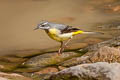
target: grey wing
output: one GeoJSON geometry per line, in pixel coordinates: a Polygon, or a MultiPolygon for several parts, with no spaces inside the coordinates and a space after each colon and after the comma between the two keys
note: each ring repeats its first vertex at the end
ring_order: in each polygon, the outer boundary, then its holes
{"type": "Polygon", "coordinates": [[[49,24],[51,28],[56,28],[60,30],[64,30],[67,26],[67,25],[62,24],[50,23],[49,24]]]}
{"type": "Polygon", "coordinates": [[[74,28],[71,26],[59,24],[54,27],[58,29],[61,30],[62,35],[64,33],[74,32],[79,30],[81,29],[75,28],[74,28]],[[58,28],[58,26],[59,26],[59,27],[58,28]]]}
{"type": "Polygon", "coordinates": [[[74,28],[71,26],[66,25],[62,24],[50,23],[49,24],[51,28],[56,28],[60,30],[62,34],[63,33],[66,33],[73,32],[81,29],[75,28],[74,28]]]}

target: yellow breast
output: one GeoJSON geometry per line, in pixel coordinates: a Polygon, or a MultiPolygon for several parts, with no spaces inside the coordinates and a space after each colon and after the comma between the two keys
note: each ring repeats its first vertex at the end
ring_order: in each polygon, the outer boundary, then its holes
{"type": "Polygon", "coordinates": [[[49,37],[55,40],[60,42],[61,41],[67,40],[71,37],[61,36],[62,35],[60,31],[54,28],[50,28],[52,29],[49,29],[48,36],[49,34],[49,37]]]}

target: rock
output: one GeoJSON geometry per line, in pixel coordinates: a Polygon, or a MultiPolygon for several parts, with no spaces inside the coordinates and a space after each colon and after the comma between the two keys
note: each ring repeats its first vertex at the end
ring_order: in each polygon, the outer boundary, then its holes
{"type": "Polygon", "coordinates": [[[76,57],[65,61],[60,63],[59,65],[64,67],[68,67],[78,65],[79,64],[88,63],[88,60],[89,56],[84,56],[84,55],[80,57],[76,57]]]}
{"type": "Polygon", "coordinates": [[[0,56],[0,61],[8,62],[13,63],[21,63],[25,61],[27,59],[23,58],[16,57],[10,56],[0,56]]]}
{"type": "Polygon", "coordinates": [[[106,62],[97,62],[99,63],[88,64],[84,64],[68,68],[54,74],[48,79],[45,80],[62,80],[60,79],[65,80],[120,80],[120,75],[119,77],[120,73],[120,64],[118,63],[112,63],[110,64],[106,62]]]}
{"type": "Polygon", "coordinates": [[[13,63],[0,61],[0,71],[12,71],[17,68],[20,64],[21,63],[13,63]]]}
{"type": "Polygon", "coordinates": [[[49,79],[49,77],[54,73],[44,74],[32,73],[23,73],[21,74],[27,77],[32,78],[32,80],[42,80],[49,79]]]}
{"type": "Polygon", "coordinates": [[[13,73],[6,73],[0,72],[0,80],[33,80],[27,77],[25,77],[19,74],[13,73]]]}
{"type": "Polygon", "coordinates": [[[0,80],[11,80],[6,78],[1,77],[0,76],[0,80]]]}
{"type": "Polygon", "coordinates": [[[120,46],[120,36],[116,37],[115,37],[109,40],[98,43],[84,48],[79,50],[81,52],[89,52],[96,51],[100,48],[106,46],[112,46],[113,47],[120,46]]]}
{"type": "Polygon", "coordinates": [[[45,67],[50,66],[57,65],[59,63],[69,59],[76,56],[78,56],[82,55],[74,52],[64,52],[63,54],[59,55],[57,54],[59,53],[48,53],[34,57],[30,59],[24,63],[23,62],[23,66],[25,66],[29,68],[38,68],[39,69],[40,68],[41,69],[45,67]]]}
{"type": "MultiPolygon", "coordinates": [[[[53,48],[49,48],[44,50],[19,50],[15,52],[14,51],[15,54],[13,55],[19,58],[28,58],[33,57],[39,55],[46,54],[44,53],[49,53],[58,52],[59,46],[57,46],[53,48]]],[[[73,43],[75,44],[71,44],[66,47],[64,51],[76,50],[82,48],[86,47],[88,44],[86,43],[73,43]]]]}
{"type": "Polygon", "coordinates": [[[87,63],[102,62],[110,62],[108,63],[119,62],[120,64],[120,49],[118,48],[119,49],[112,47],[105,46],[101,48],[97,51],[89,52],[88,52],[82,56],[80,57],[76,57],[65,61],[59,64],[59,65],[63,66],[68,67],[80,64],[87,63]]]}
{"type": "Polygon", "coordinates": [[[66,67],[60,66],[58,66],[58,68],[60,71],[64,69],[66,69],[66,67]]]}
{"type": "Polygon", "coordinates": [[[51,73],[58,72],[58,69],[53,67],[49,67],[45,68],[37,72],[34,73],[38,74],[46,74],[51,73]]]}
{"type": "Polygon", "coordinates": [[[108,47],[106,46],[99,49],[99,50],[92,55],[91,56],[89,59],[90,61],[95,62],[100,62],[98,61],[102,62],[100,61],[104,62],[108,62],[111,63],[116,62],[120,62],[120,50],[112,47],[108,47]]]}

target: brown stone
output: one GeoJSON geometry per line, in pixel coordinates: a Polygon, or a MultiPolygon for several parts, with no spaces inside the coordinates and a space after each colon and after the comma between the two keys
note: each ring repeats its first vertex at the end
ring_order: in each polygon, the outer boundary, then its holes
{"type": "Polygon", "coordinates": [[[15,73],[6,73],[0,72],[0,80],[33,80],[27,77],[25,77],[19,74],[15,73]]]}
{"type": "Polygon", "coordinates": [[[59,70],[67,69],[65,68],[67,67],[59,66],[58,66],[59,70]]]}
{"type": "Polygon", "coordinates": [[[49,73],[58,72],[58,69],[53,67],[49,67],[45,68],[35,73],[40,74],[44,74],[49,73]]]}

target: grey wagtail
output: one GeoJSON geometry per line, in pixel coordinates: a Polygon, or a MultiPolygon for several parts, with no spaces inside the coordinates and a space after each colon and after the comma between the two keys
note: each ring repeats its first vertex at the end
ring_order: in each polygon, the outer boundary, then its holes
{"type": "Polygon", "coordinates": [[[78,34],[95,34],[100,32],[86,32],[81,30],[77,28],[72,28],[74,27],[62,24],[59,24],[46,21],[42,21],[41,23],[40,21],[40,25],[39,23],[36,28],[33,30],[41,29],[45,30],[45,31],[48,35],[48,36],[54,40],[55,40],[61,43],[60,49],[59,49],[58,53],[61,54],[62,54],[63,51],[65,47],[70,40],[70,39],[74,38],[72,37],[78,34]],[[65,44],[64,41],[67,41],[65,44]]]}

